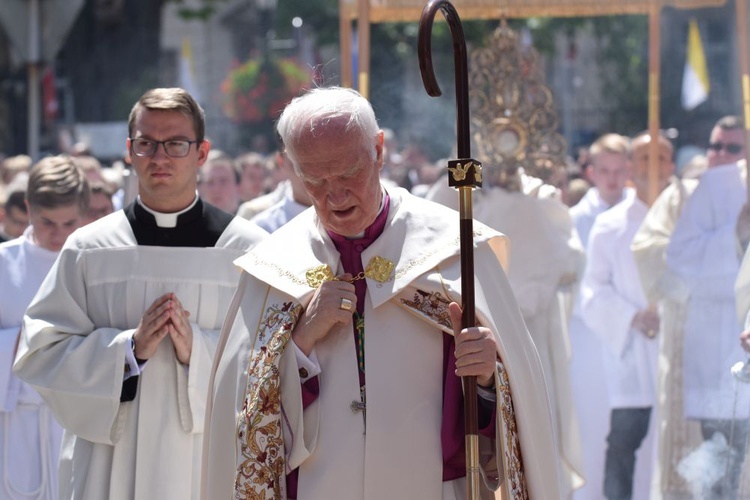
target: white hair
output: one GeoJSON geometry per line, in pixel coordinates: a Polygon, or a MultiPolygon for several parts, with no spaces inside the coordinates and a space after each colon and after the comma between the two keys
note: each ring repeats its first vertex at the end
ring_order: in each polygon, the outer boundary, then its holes
{"type": "Polygon", "coordinates": [[[314,88],[291,102],[282,112],[277,125],[277,129],[289,157],[297,171],[298,167],[298,158],[296,154],[297,143],[306,134],[318,135],[318,129],[334,123],[345,134],[356,130],[362,138],[364,148],[370,155],[370,159],[375,159],[376,155],[375,144],[380,130],[372,107],[368,101],[357,92],[351,89],[340,87],[314,88]]]}

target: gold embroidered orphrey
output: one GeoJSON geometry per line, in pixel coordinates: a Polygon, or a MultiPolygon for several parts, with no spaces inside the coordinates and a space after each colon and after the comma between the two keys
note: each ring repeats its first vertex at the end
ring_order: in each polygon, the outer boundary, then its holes
{"type": "Polygon", "coordinates": [[[234,498],[241,499],[281,498],[285,488],[285,456],[281,418],[281,398],[279,364],[281,356],[303,309],[301,305],[291,302],[273,304],[267,308],[256,333],[257,343],[250,356],[247,369],[248,377],[243,406],[238,418],[237,433],[241,462],[236,471],[234,490],[234,498]]]}
{"type": "MultiPolygon", "coordinates": [[[[364,277],[372,279],[381,283],[388,281],[395,267],[394,263],[380,256],[374,256],[369,262],[365,270],[363,275],[356,277],[350,281],[355,281],[364,277]]],[[[337,279],[336,278],[330,266],[325,264],[306,270],[307,284],[312,288],[317,288],[324,282],[337,279]]]]}
{"type": "Polygon", "coordinates": [[[434,292],[430,293],[420,290],[416,290],[412,299],[400,298],[400,303],[426,316],[435,322],[447,329],[452,329],[452,324],[448,307],[451,301],[439,292],[434,292]]]}

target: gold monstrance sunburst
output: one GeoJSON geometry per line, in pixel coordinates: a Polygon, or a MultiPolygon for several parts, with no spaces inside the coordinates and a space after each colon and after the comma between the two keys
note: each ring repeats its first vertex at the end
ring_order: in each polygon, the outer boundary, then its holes
{"type": "Polygon", "coordinates": [[[503,20],[484,46],[476,49],[471,53],[469,80],[472,129],[472,139],[477,157],[485,165],[484,176],[488,184],[516,191],[520,189],[519,166],[528,174],[554,184],[556,174],[564,171],[567,146],[566,140],[557,131],[559,121],[551,90],[545,83],[538,52],[532,47],[522,44],[517,33],[503,20]]]}

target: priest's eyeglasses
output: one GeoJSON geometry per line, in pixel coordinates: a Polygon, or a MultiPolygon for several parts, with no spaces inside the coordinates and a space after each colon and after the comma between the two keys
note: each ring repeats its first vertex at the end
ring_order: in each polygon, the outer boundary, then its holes
{"type": "Polygon", "coordinates": [[[161,145],[168,156],[175,158],[181,158],[187,156],[190,150],[190,145],[199,143],[201,141],[177,140],[177,139],[162,141],[151,140],[151,139],[138,138],[136,139],[131,139],[131,149],[133,154],[140,157],[150,157],[155,154],[159,145],[161,145]]]}

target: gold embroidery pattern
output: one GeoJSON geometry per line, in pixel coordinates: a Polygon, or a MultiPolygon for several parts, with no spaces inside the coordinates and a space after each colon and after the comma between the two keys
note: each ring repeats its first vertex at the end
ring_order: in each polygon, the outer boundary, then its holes
{"type": "Polygon", "coordinates": [[[288,279],[292,282],[298,285],[305,285],[307,282],[301,279],[295,274],[290,271],[286,270],[282,268],[277,264],[260,259],[257,255],[253,255],[254,263],[256,265],[268,267],[273,269],[277,272],[279,277],[284,277],[288,279]]]}
{"type": "MultiPolygon", "coordinates": [[[[395,279],[400,279],[406,275],[411,269],[422,264],[427,261],[436,253],[442,250],[442,247],[437,247],[430,252],[410,261],[402,267],[399,268],[395,274],[395,279]]],[[[474,226],[473,233],[474,237],[481,237],[484,233],[481,227],[474,226]]],[[[452,245],[457,248],[460,246],[460,236],[458,236],[452,241],[452,245]]]]}
{"type": "Polygon", "coordinates": [[[430,293],[418,290],[414,294],[413,300],[401,298],[400,302],[406,306],[411,308],[428,317],[437,323],[452,330],[452,325],[448,308],[450,300],[438,292],[434,292],[430,293]]]}
{"type": "Polygon", "coordinates": [[[262,499],[281,498],[285,485],[285,462],[283,437],[281,423],[281,402],[279,366],[280,358],[302,311],[301,305],[286,301],[280,306],[275,304],[267,308],[257,334],[259,347],[252,352],[248,364],[248,379],[243,407],[238,418],[237,434],[242,461],[236,471],[234,491],[235,499],[262,499]]]}
{"type": "Polygon", "coordinates": [[[499,409],[501,416],[501,428],[496,432],[502,432],[505,438],[503,442],[505,449],[501,450],[505,457],[506,471],[506,480],[511,499],[525,500],[529,499],[528,489],[526,484],[518,432],[508,376],[503,364],[499,362],[497,366],[500,383],[499,388],[499,409]]]}

